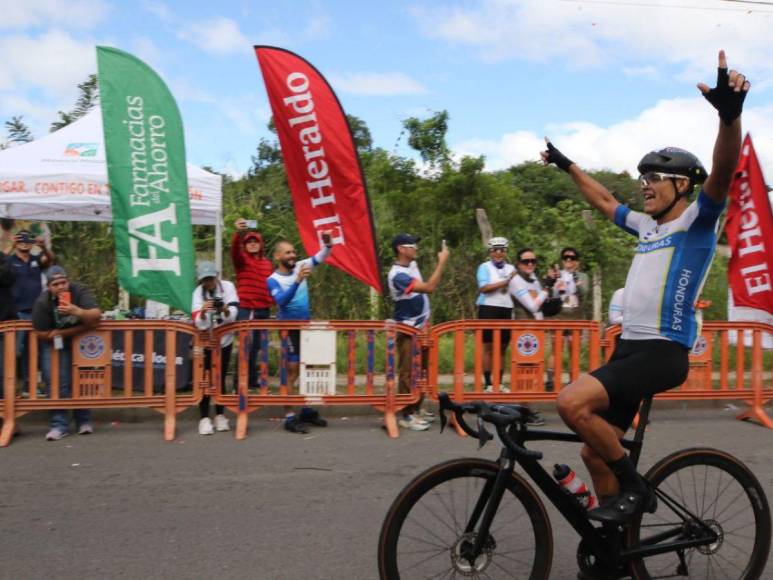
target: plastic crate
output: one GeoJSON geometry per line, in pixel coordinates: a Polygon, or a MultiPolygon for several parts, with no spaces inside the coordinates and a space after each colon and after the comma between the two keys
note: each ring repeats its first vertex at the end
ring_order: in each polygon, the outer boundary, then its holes
{"type": "Polygon", "coordinates": [[[299,391],[302,396],[336,395],[336,331],[324,329],[301,330],[301,348],[299,382],[299,391]]]}
{"type": "Polygon", "coordinates": [[[301,395],[311,396],[332,395],[336,394],[336,364],[309,364],[301,363],[300,367],[299,386],[299,391],[301,395]]]}

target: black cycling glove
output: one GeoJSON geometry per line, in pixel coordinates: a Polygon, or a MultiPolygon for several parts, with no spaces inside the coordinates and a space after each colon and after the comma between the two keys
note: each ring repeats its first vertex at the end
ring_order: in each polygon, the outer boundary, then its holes
{"type": "Polygon", "coordinates": [[[554,164],[562,170],[568,172],[570,167],[574,162],[569,159],[556,148],[549,140],[547,143],[547,151],[548,155],[546,161],[554,164]]]}
{"type": "Polygon", "coordinates": [[[729,77],[727,68],[718,68],[717,86],[702,94],[717,110],[722,121],[727,125],[731,125],[736,118],[741,114],[744,101],[748,91],[741,90],[736,92],[733,87],[729,87],[729,77]]]}

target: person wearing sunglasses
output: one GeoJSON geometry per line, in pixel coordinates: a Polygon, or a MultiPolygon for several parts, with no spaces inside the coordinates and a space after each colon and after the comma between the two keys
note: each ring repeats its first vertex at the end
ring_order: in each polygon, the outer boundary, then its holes
{"type": "Polygon", "coordinates": [[[712,171],[708,174],[698,159],[683,149],[669,147],[646,154],[638,164],[640,192],[643,200],[643,212],[633,211],[619,203],[603,185],[588,175],[547,140],[547,150],[541,153],[543,161],[567,172],[589,203],[617,225],[637,238],[635,254],[626,280],[623,301],[622,335],[609,362],[588,374],[581,375],[560,393],[557,404],[559,413],[568,426],[580,435],[585,443],[581,455],[591,475],[601,506],[588,514],[592,519],[618,525],[646,510],[653,511],[656,507],[654,495],[620,444],[620,439],[631,423],[643,398],[682,385],[688,374],[688,353],[699,334],[699,321],[694,306],[708,272],[716,247],[718,221],[724,207],[741,149],[741,116],[744,100],[751,86],[744,75],[728,68],[724,51],[720,51],[716,87],[698,84],[700,92],[718,112],[718,131],[713,150],[712,171]],[[688,197],[697,184],[699,188],[697,199],[690,204],[688,197]]]}
{"type": "MultiPolygon", "coordinates": [[[[492,237],[488,243],[488,249],[489,259],[479,265],[476,275],[479,293],[476,301],[479,319],[511,320],[513,311],[513,301],[508,289],[509,284],[516,273],[515,267],[507,261],[507,251],[510,243],[505,237],[492,237]]],[[[493,392],[493,386],[491,377],[493,338],[493,330],[487,329],[482,332],[483,352],[482,363],[486,392],[493,392]]],[[[500,349],[501,360],[504,360],[504,354],[510,342],[511,330],[502,330],[500,334],[500,349]]],[[[500,391],[505,392],[510,392],[509,388],[501,384],[502,375],[504,371],[504,365],[500,365],[500,391]]]]}
{"type": "Polygon", "coordinates": [[[584,319],[583,313],[584,299],[587,294],[588,286],[588,275],[580,271],[580,254],[575,247],[566,247],[560,251],[560,267],[553,293],[562,300],[562,309],[557,318],[568,319],[584,319]]]}
{"type": "MultiPolygon", "coordinates": [[[[389,292],[394,304],[394,320],[422,330],[430,323],[430,301],[428,295],[434,292],[441,280],[443,271],[450,254],[444,242],[440,251],[437,255],[437,265],[428,280],[424,280],[416,261],[420,237],[406,233],[401,233],[394,237],[391,245],[396,259],[388,273],[387,277],[389,292]]],[[[413,355],[415,343],[413,335],[397,332],[396,347],[398,358],[398,393],[412,393],[412,375],[413,355]]],[[[417,431],[429,430],[429,423],[435,419],[434,414],[422,408],[423,394],[417,403],[403,408],[398,424],[401,428],[417,431]]],[[[426,356],[423,350],[422,357],[426,356]]]]}
{"type": "Polygon", "coordinates": [[[543,320],[544,318],[541,307],[550,294],[543,288],[536,274],[538,260],[532,248],[523,248],[517,253],[516,270],[517,274],[509,284],[509,292],[514,298],[514,319],[519,320],[529,319],[543,320]]]}

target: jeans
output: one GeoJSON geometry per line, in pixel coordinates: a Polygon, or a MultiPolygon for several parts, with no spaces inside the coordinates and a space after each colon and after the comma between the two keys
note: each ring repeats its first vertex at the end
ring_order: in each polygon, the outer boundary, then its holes
{"type": "MultiPolygon", "coordinates": [[[[259,331],[254,331],[249,334],[248,341],[249,354],[248,363],[248,388],[256,388],[258,386],[258,365],[260,345],[259,331]]],[[[239,307],[236,321],[264,319],[269,319],[270,311],[268,308],[254,309],[239,307]]],[[[239,348],[240,352],[244,352],[247,349],[239,348]]]]}
{"type": "MultiPolygon", "coordinates": [[[[70,340],[65,340],[63,349],[59,350],[59,398],[70,398],[72,394],[71,383],[72,357],[70,340]]],[[[41,369],[45,385],[49,395],[51,382],[53,342],[41,341],[41,369]]],[[[64,432],[69,431],[69,415],[67,410],[50,410],[50,427],[64,432]]],[[[84,409],[76,409],[74,413],[77,427],[91,422],[91,411],[84,409]]]]}
{"type": "MultiPolygon", "coordinates": [[[[26,391],[28,384],[32,384],[35,388],[37,384],[36,376],[31,382],[29,376],[29,333],[26,331],[17,331],[16,336],[16,353],[17,359],[20,363],[17,367],[17,379],[22,379],[22,389],[26,391]]],[[[30,321],[33,314],[31,312],[17,312],[17,319],[30,321]]]]}

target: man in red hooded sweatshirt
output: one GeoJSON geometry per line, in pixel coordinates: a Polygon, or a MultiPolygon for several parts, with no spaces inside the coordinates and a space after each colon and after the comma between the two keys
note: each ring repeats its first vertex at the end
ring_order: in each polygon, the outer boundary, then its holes
{"type": "MultiPolygon", "coordinates": [[[[233,236],[231,246],[231,254],[236,276],[236,285],[239,298],[239,306],[237,320],[268,319],[270,314],[270,308],[273,304],[273,300],[267,290],[267,278],[271,275],[273,270],[271,261],[264,256],[264,244],[262,236],[259,232],[249,229],[247,220],[240,217],[235,222],[236,231],[233,236]]],[[[248,388],[258,387],[257,365],[260,343],[257,331],[252,333],[249,348],[249,363],[248,388]]]]}

